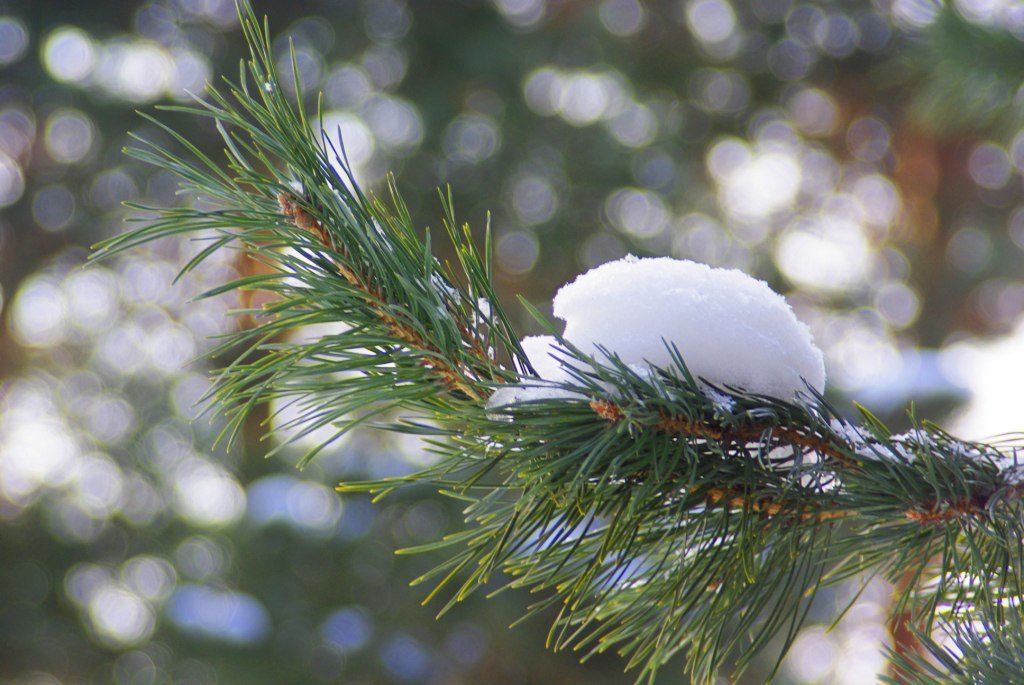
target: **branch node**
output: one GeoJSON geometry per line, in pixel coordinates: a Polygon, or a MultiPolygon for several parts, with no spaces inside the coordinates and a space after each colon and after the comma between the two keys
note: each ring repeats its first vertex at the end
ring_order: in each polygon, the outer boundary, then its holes
{"type": "Polygon", "coordinates": [[[615,422],[624,418],[624,414],[618,406],[606,400],[592,400],[589,404],[592,410],[602,418],[611,422],[615,422]]]}
{"type": "Polygon", "coordinates": [[[903,513],[907,519],[927,524],[946,523],[962,517],[981,517],[985,512],[973,501],[969,499],[963,499],[950,502],[937,501],[932,503],[924,508],[910,508],[903,513]]]}

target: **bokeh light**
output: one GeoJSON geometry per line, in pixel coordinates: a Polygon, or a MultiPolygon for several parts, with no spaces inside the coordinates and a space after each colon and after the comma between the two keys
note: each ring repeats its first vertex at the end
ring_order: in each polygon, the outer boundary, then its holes
{"type": "Polygon", "coordinates": [[[95,48],[92,40],[86,32],[76,27],[62,27],[52,31],[43,42],[42,51],[43,62],[51,77],[58,81],[67,82],[81,82],[91,75],[97,59],[95,48]]]}
{"type": "MultiPolygon", "coordinates": [[[[549,1],[316,3],[304,0],[286,9],[256,2],[270,17],[285,96],[295,92],[288,37],[309,113],[322,89],[322,134],[370,192],[383,194],[386,173],[393,170],[417,227],[429,226],[444,257],[435,187],[450,182],[459,219],[494,227],[495,284],[524,334],[538,331],[514,300],[518,293],[543,308],[556,288],[584,269],[629,253],[675,256],[748,271],[785,293],[827,356],[830,401],[848,411],[856,398],[898,429],[907,425],[906,406],[973,439],[1024,428],[1017,400],[1024,343],[1024,131],[1019,94],[1024,78],[1024,14],[1016,3],[975,0],[818,3],[802,0],[549,1]]],[[[410,492],[378,504],[332,491],[342,478],[381,477],[423,468],[437,458],[419,438],[355,431],[337,439],[301,473],[292,468],[305,451],[338,432],[331,425],[291,443],[293,429],[262,442],[262,426],[287,426],[296,409],[280,401],[228,435],[225,417],[209,411],[210,370],[228,360],[212,339],[246,323],[229,312],[247,304],[231,297],[189,300],[253,267],[228,250],[172,286],[178,268],[205,246],[172,238],[113,261],[85,266],[88,246],[152,215],[121,203],[208,208],[210,199],[181,194],[175,177],[122,156],[130,132],[182,152],[168,135],[132,112],[189,102],[222,73],[234,79],[244,50],[232,0],[147,0],[112,6],[41,0],[0,12],[0,478],[0,614],[0,681],[16,683],[327,682],[436,683],[549,682],[606,685],[633,682],[614,658],[597,658],[580,667],[571,655],[548,655],[536,630],[505,630],[530,600],[509,592],[486,603],[474,597],[437,623],[408,584],[437,558],[393,557],[394,548],[426,543],[458,528],[459,508],[429,492],[410,492]]],[[[837,585],[797,639],[778,682],[869,683],[882,668],[887,587],[872,582],[834,630],[823,628],[860,587],[837,585]]],[[[217,161],[224,145],[209,122],[163,114],[217,161]]],[[[770,664],[756,662],[741,682],[763,682],[770,664]]],[[[296,332],[292,340],[338,333],[338,326],[296,332]]],[[[657,682],[678,682],[676,663],[657,682]]]]}

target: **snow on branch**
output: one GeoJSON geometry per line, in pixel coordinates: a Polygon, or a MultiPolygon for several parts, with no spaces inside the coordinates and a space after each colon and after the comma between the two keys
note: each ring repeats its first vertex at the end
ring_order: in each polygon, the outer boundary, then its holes
{"type": "Polygon", "coordinates": [[[603,350],[616,354],[624,363],[669,368],[674,364],[668,348],[674,346],[685,361],[690,374],[719,387],[741,388],[749,392],[788,400],[806,394],[808,387],[823,393],[826,376],[822,353],[814,344],[809,329],[796,318],[787,302],[764,283],[736,270],[714,268],[691,261],[664,257],[641,259],[629,256],[590,270],[559,290],[553,301],[554,314],[565,321],[564,338],[584,352],[601,357],[603,350]]]}
{"type": "MultiPolygon", "coordinates": [[[[425,578],[451,594],[442,611],[495,580],[541,593],[527,615],[555,610],[549,644],[594,653],[614,649],[647,680],[681,651],[694,682],[711,683],[730,658],[734,673],[785,634],[780,660],[821,587],[866,573],[914,580],[900,591],[894,611],[908,610],[920,626],[998,618],[1024,603],[1022,469],[1014,447],[962,442],[928,423],[896,436],[865,410],[857,424],[843,418],[824,400],[825,370],[821,352],[780,294],[745,274],[675,259],[629,257],[594,268],[559,290],[552,306],[565,332],[519,339],[493,288],[489,259],[443,195],[443,225],[456,253],[455,267],[439,263],[393,187],[389,202],[362,194],[344,163],[280,87],[268,33],[244,1],[238,7],[252,56],[239,81],[184,110],[215,120],[225,140],[226,171],[204,156],[189,160],[154,143],[128,153],[183,177],[187,191],[220,205],[214,209],[144,208],[159,217],[99,246],[103,257],[170,235],[215,236],[211,246],[183,268],[193,269],[216,249],[242,249],[272,273],[226,283],[215,291],[262,289],[272,294],[263,310],[245,312],[255,323],[225,340],[220,350],[241,355],[218,376],[212,397],[237,432],[257,403],[284,398],[300,407],[298,436],[329,426],[336,436],[375,417],[390,417],[381,427],[429,435],[440,461],[420,473],[338,488],[387,493],[408,482],[432,483],[465,506],[466,527],[420,550],[448,554],[425,578]],[[344,324],[344,332],[316,340],[284,340],[282,334],[312,322],[344,324]]],[[[962,631],[956,634],[975,647],[987,637],[962,631]]],[[[186,136],[164,128],[184,148],[194,150],[186,136]]]]}

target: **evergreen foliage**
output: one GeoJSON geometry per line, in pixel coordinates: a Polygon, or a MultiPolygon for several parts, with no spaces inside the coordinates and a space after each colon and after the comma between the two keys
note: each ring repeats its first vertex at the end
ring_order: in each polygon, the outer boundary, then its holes
{"type": "MultiPolygon", "coordinates": [[[[479,250],[469,229],[457,223],[449,194],[443,194],[445,235],[456,247],[456,264],[443,264],[431,252],[432,233],[416,231],[393,183],[387,200],[363,194],[320,123],[284,95],[270,52],[269,30],[244,4],[240,9],[253,56],[236,80],[193,106],[166,108],[214,120],[223,137],[227,167],[201,153],[185,136],[161,125],[189,155],[148,143],[127,153],[179,175],[188,193],[214,203],[215,209],[138,207],[142,225],[99,246],[96,257],[110,256],[169,235],[190,234],[209,243],[182,271],[192,270],[217,249],[239,249],[269,268],[210,291],[262,291],[271,295],[268,305],[240,312],[258,323],[225,339],[219,351],[237,359],[219,375],[210,399],[231,417],[224,438],[232,440],[255,405],[277,399],[297,409],[293,441],[327,425],[339,435],[360,423],[427,436],[438,457],[436,465],[412,476],[340,486],[384,495],[408,482],[429,482],[465,503],[466,529],[409,552],[444,549],[449,560],[415,582],[429,583],[444,612],[472,592],[495,585],[529,588],[539,597],[526,616],[557,609],[547,643],[588,655],[613,649],[644,680],[682,650],[694,681],[711,682],[728,658],[739,666],[780,638],[784,655],[821,586],[855,577],[907,578],[893,611],[910,613],[923,636],[942,629],[970,663],[986,663],[993,673],[1021,672],[1019,601],[1024,593],[1020,489],[1024,480],[1012,446],[965,443],[926,422],[897,436],[864,410],[860,426],[845,422],[820,395],[791,403],[730,388],[716,388],[729,402],[712,399],[676,352],[673,367],[643,377],[618,360],[600,364],[562,340],[573,380],[554,386],[575,396],[488,409],[486,400],[500,384],[530,382],[533,373],[492,287],[489,238],[479,250]],[[310,342],[284,342],[279,333],[324,321],[345,323],[347,331],[310,342]]],[[[934,663],[914,665],[921,678],[976,678],[978,672],[933,642],[934,663]]]]}
{"type": "MultiPolygon", "coordinates": [[[[1024,633],[1020,612],[1007,612],[1003,621],[995,622],[984,613],[978,621],[943,625],[943,630],[950,640],[948,645],[941,644],[930,635],[917,631],[917,637],[925,647],[926,654],[914,654],[910,658],[896,657],[896,661],[906,680],[916,685],[941,685],[952,683],[967,685],[974,683],[1018,683],[1021,679],[1020,654],[1024,653],[1024,633]]],[[[887,678],[885,682],[899,682],[887,678]]]]}

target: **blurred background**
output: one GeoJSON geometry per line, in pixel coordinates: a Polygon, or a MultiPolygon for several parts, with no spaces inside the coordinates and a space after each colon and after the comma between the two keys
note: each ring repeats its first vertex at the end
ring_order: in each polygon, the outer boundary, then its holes
{"type": "MultiPolygon", "coordinates": [[[[293,39],[304,89],[323,92],[328,126],[340,126],[358,176],[371,189],[392,169],[420,225],[439,225],[436,185],[451,182],[461,216],[480,228],[492,211],[500,291],[512,310],[516,292],[547,309],[554,290],[582,270],[625,254],[668,255],[747,270],[786,294],[827,355],[831,398],[845,408],[856,398],[899,429],[907,425],[907,406],[969,438],[1024,429],[1019,387],[1024,386],[1024,5],[1011,0],[895,1],[707,0],[300,0],[283,4],[256,0],[257,13],[269,13],[282,61],[293,39]]],[[[473,599],[437,623],[408,582],[438,559],[393,556],[394,549],[436,538],[459,527],[459,512],[428,491],[413,489],[380,504],[332,492],[338,480],[412,471],[429,459],[414,440],[353,433],[300,473],[295,452],[270,460],[256,420],[235,450],[213,449],[219,420],[198,416],[195,403],[209,385],[211,337],[237,326],[228,298],[189,303],[189,298],[239,271],[227,254],[173,288],[171,280],[194,246],[169,240],[115,261],[83,267],[91,243],[124,230],[122,202],[187,203],[170,174],[124,158],[129,132],[164,141],[134,110],[183,101],[220,73],[235,74],[243,52],[232,0],[0,0],[0,681],[19,685],[271,683],[630,684],[614,657],[577,664],[574,656],[546,653],[542,621],[506,630],[530,599],[517,593],[473,599]]],[[[888,589],[873,583],[835,630],[825,627],[858,588],[840,586],[818,604],[779,678],[786,683],[867,683],[883,665],[888,589]]],[[[220,147],[207,125],[167,115],[213,155],[220,147]]],[[[763,683],[763,663],[736,682],[763,683]]],[[[658,682],[681,682],[677,663],[658,682]]]]}

